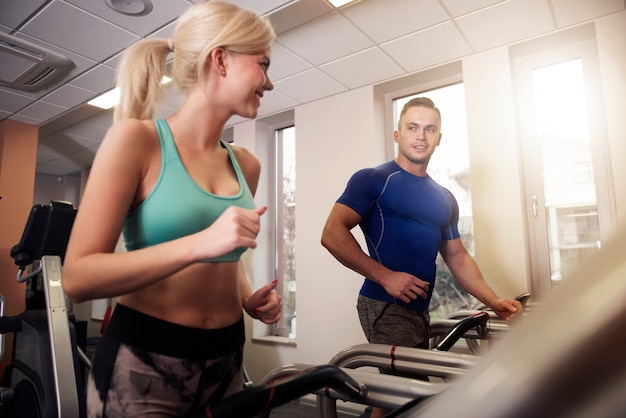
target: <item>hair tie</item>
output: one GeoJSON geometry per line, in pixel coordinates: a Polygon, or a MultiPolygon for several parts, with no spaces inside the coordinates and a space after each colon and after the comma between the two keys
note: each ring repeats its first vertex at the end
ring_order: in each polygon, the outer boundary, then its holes
{"type": "Polygon", "coordinates": [[[167,41],[167,43],[169,51],[173,53],[175,51],[173,41],[171,38],[168,38],[167,41]]]}

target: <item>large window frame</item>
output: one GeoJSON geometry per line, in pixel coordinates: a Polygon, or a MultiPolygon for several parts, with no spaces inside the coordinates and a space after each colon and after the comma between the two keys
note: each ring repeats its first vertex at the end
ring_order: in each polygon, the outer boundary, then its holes
{"type": "MultiPolygon", "coordinates": [[[[399,108],[394,104],[398,101],[406,102],[409,97],[425,96],[429,98],[429,93],[449,86],[462,85],[463,81],[461,62],[459,61],[421,72],[403,80],[403,86],[398,86],[397,81],[377,86],[378,90],[384,92],[385,123],[387,135],[385,137],[388,160],[396,157],[396,144],[391,140],[394,131],[397,127],[397,122],[399,115],[399,108]]],[[[440,298],[434,296],[431,306],[431,315],[433,319],[442,318],[459,309],[467,309],[475,305],[478,301],[464,290],[454,279],[440,256],[437,257],[437,279],[435,288],[436,292],[446,287],[445,295],[440,298]]],[[[464,217],[463,222],[469,223],[467,230],[471,232],[463,236],[464,243],[472,255],[474,246],[473,237],[472,212],[471,208],[464,208],[464,212],[469,212],[469,216],[464,217]]],[[[451,115],[449,120],[442,109],[443,126],[442,131],[445,139],[446,121],[450,123],[463,123],[463,121],[455,121],[451,115]]],[[[433,156],[433,160],[446,157],[438,149],[433,156]]],[[[440,108],[444,106],[434,98],[435,104],[440,108]]],[[[465,175],[468,188],[469,186],[469,172],[465,175]]],[[[467,157],[469,165],[469,154],[467,157]]]]}
{"type": "Polygon", "coordinates": [[[530,284],[533,297],[540,299],[548,295],[558,282],[552,276],[550,255],[553,250],[549,241],[549,236],[554,235],[554,225],[550,220],[550,214],[554,219],[556,209],[548,207],[544,197],[544,168],[538,141],[543,136],[539,133],[535,117],[535,109],[532,85],[532,73],[536,69],[576,60],[581,62],[583,72],[588,124],[583,124],[578,121],[571,121],[583,128],[587,125],[592,129],[589,146],[593,168],[593,182],[595,186],[597,213],[597,220],[599,224],[600,243],[609,236],[616,222],[615,201],[608,143],[608,138],[601,94],[599,62],[593,23],[581,26],[510,47],[511,64],[516,97],[518,126],[522,167],[530,264],[530,284]]]}
{"type": "Polygon", "coordinates": [[[295,339],[296,335],[295,323],[296,313],[296,278],[295,263],[296,249],[295,228],[296,206],[295,149],[295,127],[293,123],[286,123],[273,128],[274,134],[274,186],[273,201],[275,206],[274,223],[276,233],[274,239],[274,266],[275,276],[278,281],[277,287],[282,294],[283,300],[283,314],[280,320],[273,328],[274,335],[295,339]]]}
{"type": "MultiPolygon", "coordinates": [[[[256,341],[283,344],[295,346],[295,336],[292,332],[292,321],[295,311],[295,273],[291,272],[295,267],[295,259],[290,263],[284,260],[284,250],[285,241],[283,235],[285,215],[285,209],[282,204],[283,200],[282,160],[283,156],[281,144],[285,130],[295,128],[294,111],[291,110],[274,115],[257,119],[255,131],[256,137],[255,153],[260,160],[262,167],[260,180],[255,199],[259,205],[265,204],[268,208],[262,219],[261,231],[257,237],[257,249],[254,253],[254,289],[259,288],[274,280],[278,280],[276,291],[280,293],[283,298],[283,314],[281,319],[278,323],[271,325],[264,324],[259,321],[253,321],[252,339],[256,341]],[[285,277],[292,277],[294,280],[285,280],[285,277]],[[293,268],[287,268],[289,264],[293,268]]],[[[295,228],[295,222],[291,222],[291,226],[295,228]]]]}

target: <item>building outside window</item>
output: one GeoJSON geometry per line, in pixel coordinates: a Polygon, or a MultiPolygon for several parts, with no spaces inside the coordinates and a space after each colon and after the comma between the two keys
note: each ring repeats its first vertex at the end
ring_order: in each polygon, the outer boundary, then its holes
{"type": "Polygon", "coordinates": [[[283,303],[283,315],[281,321],[275,326],[275,334],[281,336],[287,336],[293,340],[296,335],[296,274],[295,268],[296,262],[296,239],[295,222],[296,212],[295,127],[289,126],[275,130],[275,197],[276,217],[275,221],[276,229],[274,246],[275,250],[275,270],[278,283],[277,290],[282,291],[283,303]]]}

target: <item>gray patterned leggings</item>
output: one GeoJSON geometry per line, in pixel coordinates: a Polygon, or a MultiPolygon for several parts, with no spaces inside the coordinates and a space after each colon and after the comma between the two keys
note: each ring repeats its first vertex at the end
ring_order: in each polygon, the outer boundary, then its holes
{"type": "Polygon", "coordinates": [[[190,329],[153,318],[118,304],[104,335],[97,346],[87,386],[87,400],[88,418],[130,418],[134,417],[167,418],[180,418],[203,409],[204,404],[210,404],[242,389],[244,382],[242,368],[243,345],[242,341],[243,323],[219,330],[204,330],[190,329]],[[154,342],[156,336],[161,345],[146,351],[147,341],[154,342]],[[221,338],[201,339],[196,338],[206,334],[221,338]],[[202,352],[205,358],[195,358],[202,352]],[[131,343],[141,340],[140,346],[131,343]],[[167,333],[175,329],[174,335],[167,333]],[[205,345],[206,350],[198,349],[205,345]],[[132,328],[132,334],[126,334],[132,328]],[[138,327],[137,319],[142,324],[138,327]]]}

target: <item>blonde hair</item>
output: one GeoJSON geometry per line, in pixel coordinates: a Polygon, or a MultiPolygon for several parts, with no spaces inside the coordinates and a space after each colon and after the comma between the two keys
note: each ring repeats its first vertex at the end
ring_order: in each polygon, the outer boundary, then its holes
{"type": "Polygon", "coordinates": [[[177,87],[185,93],[198,84],[204,82],[207,68],[206,63],[212,51],[218,47],[223,47],[237,53],[248,54],[260,53],[270,47],[276,36],[274,30],[268,20],[259,16],[251,10],[229,3],[214,1],[205,1],[193,5],[179,17],[171,40],[161,39],[144,39],[137,42],[128,49],[123,58],[118,72],[117,85],[120,89],[120,101],[115,110],[114,120],[125,118],[151,119],[161,95],[161,80],[165,73],[165,65],[168,53],[174,52],[170,76],[177,87]]]}

